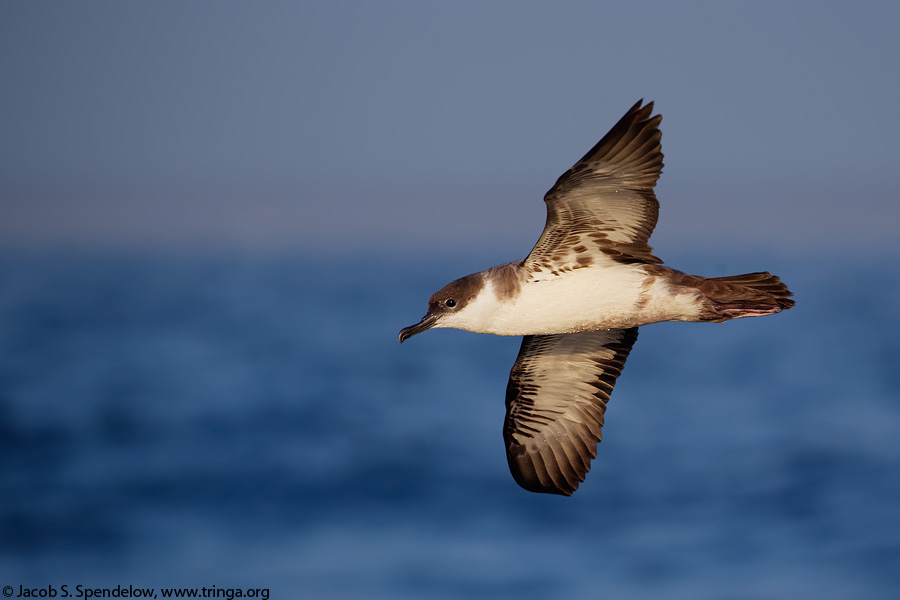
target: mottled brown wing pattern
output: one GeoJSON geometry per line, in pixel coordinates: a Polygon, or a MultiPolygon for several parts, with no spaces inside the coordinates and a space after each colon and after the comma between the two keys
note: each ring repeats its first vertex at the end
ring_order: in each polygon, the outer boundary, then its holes
{"type": "Polygon", "coordinates": [[[531,273],[530,280],[541,280],[575,269],[592,265],[599,260],[608,259],[624,262],[662,263],[652,253],[648,240],[657,222],[659,205],[653,190],[663,165],[659,127],[661,116],[650,117],[653,107],[652,102],[642,107],[640,100],[590,151],[562,176],[545,196],[547,220],[543,233],[524,263],[531,273]]]}
{"type": "Polygon", "coordinates": [[[510,470],[517,483],[528,491],[571,495],[588,472],[599,441],[607,402],[638,334],[637,328],[564,334],[525,336],[517,360],[511,371],[506,397],[507,412],[504,427],[504,437],[510,470]]]}

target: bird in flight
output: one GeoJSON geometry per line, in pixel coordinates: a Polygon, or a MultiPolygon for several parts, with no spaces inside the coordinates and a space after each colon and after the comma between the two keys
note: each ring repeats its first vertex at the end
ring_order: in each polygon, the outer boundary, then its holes
{"type": "Polygon", "coordinates": [[[547,219],[543,233],[527,257],[465,276],[448,284],[430,297],[427,314],[416,324],[400,330],[400,343],[430,328],[454,328],[495,335],[524,336],[519,354],[512,368],[506,394],[506,415],[503,431],[509,467],[516,482],[528,491],[571,495],[583,481],[596,454],[607,402],[642,325],[665,321],[716,322],[774,314],[793,306],[792,294],[777,276],[764,272],[713,278],[692,275],[664,266],[647,242],[657,222],[659,205],[653,190],[662,170],[660,115],[652,116],[653,103],[638,101],[585,156],[566,172],[546,194],[547,219]]]}

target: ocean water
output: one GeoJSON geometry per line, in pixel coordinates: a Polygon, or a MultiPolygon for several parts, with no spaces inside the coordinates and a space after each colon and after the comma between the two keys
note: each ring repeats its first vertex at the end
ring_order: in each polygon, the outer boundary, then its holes
{"type": "Polygon", "coordinates": [[[520,340],[445,330],[431,331],[399,346],[396,333],[422,316],[429,293],[471,269],[457,258],[307,261],[302,255],[272,258],[6,255],[0,257],[0,586],[117,586],[266,588],[273,598],[735,598],[899,598],[900,583],[900,262],[754,261],[747,257],[703,271],[670,257],[672,265],[712,276],[771,267],[795,290],[799,306],[778,316],[715,325],[661,324],[644,327],[610,403],[603,441],[587,480],[572,498],[531,494],[518,488],[508,473],[501,437],[504,389],[520,340]]]}

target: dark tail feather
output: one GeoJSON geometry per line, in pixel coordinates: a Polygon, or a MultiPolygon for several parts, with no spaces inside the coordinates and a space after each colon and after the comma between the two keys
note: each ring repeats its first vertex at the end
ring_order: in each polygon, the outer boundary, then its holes
{"type": "Polygon", "coordinates": [[[704,314],[703,320],[719,322],[735,318],[773,314],[793,307],[795,302],[789,298],[793,295],[778,277],[767,272],[757,272],[742,275],[714,278],[705,278],[702,284],[695,286],[710,299],[708,314],[704,314]]]}
{"type": "Polygon", "coordinates": [[[762,292],[769,296],[783,309],[788,309],[795,305],[795,301],[789,298],[793,295],[782,281],[778,277],[767,272],[756,272],[742,275],[716,278],[712,278],[711,281],[721,282],[731,284],[735,284],[739,286],[762,292]]]}

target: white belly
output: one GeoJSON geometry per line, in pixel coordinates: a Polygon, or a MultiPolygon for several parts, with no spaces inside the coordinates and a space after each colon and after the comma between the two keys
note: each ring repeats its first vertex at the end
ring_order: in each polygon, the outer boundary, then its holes
{"type": "Polygon", "coordinates": [[[554,279],[522,284],[516,298],[499,300],[493,292],[492,286],[489,281],[477,299],[466,310],[470,317],[465,324],[451,325],[477,332],[501,335],[521,335],[567,333],[591,330],[625,328],[666,320],[696,320],[699,313],[697,302],[698,294],[682,288],[674,288],[662,279],[649,279],[640,266],[613,264],[607,267],[578,269],[554,279]]]}

